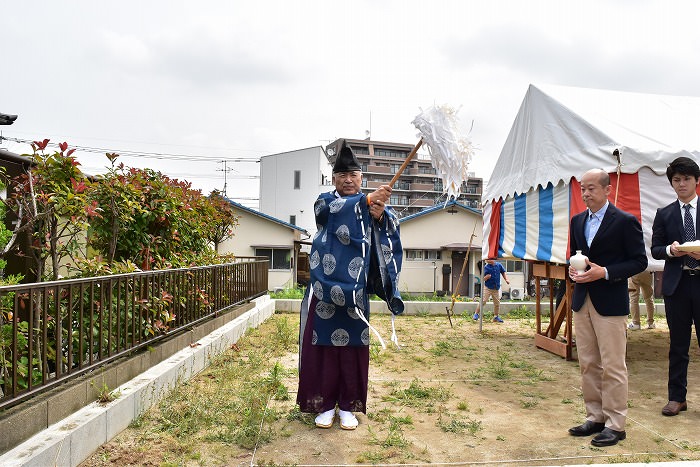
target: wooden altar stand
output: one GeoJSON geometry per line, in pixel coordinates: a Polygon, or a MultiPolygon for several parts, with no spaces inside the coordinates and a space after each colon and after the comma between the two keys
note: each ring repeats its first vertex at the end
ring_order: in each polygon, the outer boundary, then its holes
{"type": "Polygon", "coordinates": [[[535,343],[536,347],[543,349],[569,360],[573,360],[572,315],[571,304],[573,285],[568,276],[568,266],[545,262],[532,262],[533,276],[535,280],[536,308],[536,328],[535,343]],[[541,279],[548,279],[549,288],[549,326],[542,332],[541,288],[540,283],[541,279]],[[554,310],[555,300],[554,279],[564,280],[566,284],[566,290],[556,310],[554,310]],[[564,332],[562,337],[558,337],[563,324],[564,332]]]}

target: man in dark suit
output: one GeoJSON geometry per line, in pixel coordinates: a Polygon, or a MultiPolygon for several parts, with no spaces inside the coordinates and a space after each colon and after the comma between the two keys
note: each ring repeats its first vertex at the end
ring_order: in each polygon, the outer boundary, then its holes
{"type": "Polygon", "coordinates": [[[666,314],[670,335],[668,386],[668,403],[662,408],[662,415],[674,416],[687,409],[687,374],[692,327],[694,322],[697,339],[700,345],[700,333],[697,328],[700,323],[700,263],[700,252],[689,252],[679,249],[680,243],[697,240],[698,227],[697,220],[698,198],[696,194],[697,186],[700,180],[700,169],[697,163],[686,157],[679,157],[672,162],[667,169],[666,174],[678,197],[676,201],[657,211],[652,228],[652,238],[651,253],[654,258],[665,260],[662,285],[666,314]]]}
{"type": "Polygon", "coordinates": [[[626,363],[626,323],[629,312],[627,278],[644,270],[648,266],[641,226],[635,217],[617,208],[607,201],[611,190],[609,175],[604,170],[594,169],[585,173],[581,180],[582,198],[588,209],[572,218],[570,225],[570,251],[581,250],[587,257],[587,269],[583,273],[570,266],[569,275],[575,283],[572,301],[578,357],[582,376],[582,391],[586,409],[586,422],[568,430],[572,436],[587,436],[598,433],[591,442],[594,446],[610,446],[626,438],[625,426],[627,410],[628,378],[626,363]]]}

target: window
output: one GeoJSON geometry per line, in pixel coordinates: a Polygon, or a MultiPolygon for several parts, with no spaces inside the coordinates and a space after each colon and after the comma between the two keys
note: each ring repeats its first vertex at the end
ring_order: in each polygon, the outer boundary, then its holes
{"type": "Polygon", "coordinates": [[[401,166],[401,164],[390,164],[392,174],[396,174],[399,170],[401,166]]]}
{"type": "Polygon", "coordinates": [[[296,190],[300,189],[301,179],[301,171],[299,170],[295,170],[294,173],[294,189],[296,190]]]}
{"type": "Polygon", "coordinates": [[[435,261],[441,259],[441,250],[417,250],[405,249],[404,252],[405,259],[409,261],[435,261]]]}
{"type": "Polygon", "coordinates": [[[293,225],[296,225],[296,215],[290,215],[289,218],[289,223],[293,225]]]}
{"type": "Polygon", "coordinates": [[[425,260],[432,261],[441,259],[441,251],[439,250],[425,250],[424,255],[425,260]]]}
{"type": "Polygon", "coordinates": [[[504,266],[506,270],[507,273],[513,273],[517,272],[522,273],[523,269],[523,261],[517,260],[505,260],[507,261],[501,262],[504,266]]]}
{"type": "Polygon", "coordinates": [[[375,149],[374,154],[375,156],[379,157],[383,157],[400,158],[404,159],[406,158],[408,153],[400,151],[384,149],[375,149]]]}
{"type": "Polygon", "coordinates": [[[405,249],[404,253],[406,260],[411,261],[419,261],[423,259],[423,251],[421,250],[413,250],[405,249]]]}
{"type": "Polygon", "coordinates": [[[291,270],[291,249],[279,248],[255,248],[255,256],[264,256],[268,258],[270,262],[270,270],[291,270]]]}

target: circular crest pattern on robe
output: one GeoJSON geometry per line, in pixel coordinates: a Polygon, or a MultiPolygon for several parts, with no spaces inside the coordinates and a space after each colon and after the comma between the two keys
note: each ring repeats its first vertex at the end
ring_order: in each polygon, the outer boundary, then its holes
{"type": "Polygon", "coordinates": [[[317,300],[315,311],[314,328],[314,344],[340,346],[369,344],[369,333],[366,324],[356,316],[356,308],[369,320],[369,312],[364,305],[369,302],[366,292],[367,275],[366,266],[369,260],[370,244],[369,232],[371,221],[365,195],[360,194],[344,197],[338,197],[333,192],[320,195],[314,207],[317,224],[323,227],[313,240],[310,257],[312,291],[317,300]]]}

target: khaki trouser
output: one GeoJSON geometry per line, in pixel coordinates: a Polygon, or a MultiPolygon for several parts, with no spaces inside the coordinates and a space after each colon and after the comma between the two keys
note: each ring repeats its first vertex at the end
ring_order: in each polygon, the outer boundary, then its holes
{"type": "Polygon", "coordinates": [[[577,352],[582,378],[581,386],[586,410],[586,419],[595,422],[603,422],[608,427],[617,431],[624,431],[627,413],[628,383],[628,374],[625,360],[626,350],[626,316],[605,316],[598,314],[587,295],[582,308],[574,314],[574,321],[577,352]]]}
{"type": "Polygon", "coordinates": [[[640,289],[643,296],[647,313],[647,324],[650,325],[654,323],[654,316],[655,306],[653,298],[652,277],[652,272],[644,271],[634,276],[630,277],[628,283],[630,303],[630,310],[632,317],[632,322],[637,325],[641,325],[640,318],[640,308],[639,303],[640,289]]]}
{"type": "Polygon", "coordinates": [[[494,307],[494,316],[497,316],[499,314],[500,304],[500,289],[490,289],[484,286],[483,299],[483,303],[486,304],[490,297],[493,301],[494,307]]]}

